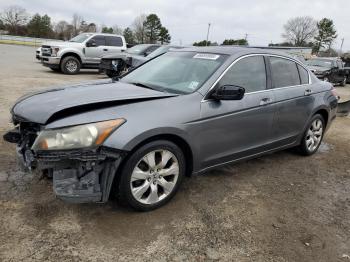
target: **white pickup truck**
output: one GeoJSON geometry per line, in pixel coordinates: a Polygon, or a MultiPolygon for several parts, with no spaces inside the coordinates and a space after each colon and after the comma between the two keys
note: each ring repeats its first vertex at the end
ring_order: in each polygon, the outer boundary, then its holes
{"type": "Polygon", "coordinates": [[[91,68],[98,69],[101,57],[105,55],[118,53],[126,50],[126,43],[123,36],[113,34],[97,33],[84,33],[75,37],[68,41],[63,42],[48,42],[43,44],[41,48],[41,60],[44,66],[48,67],[55,71],[60,71],[66,74],[77,74],[81,68],[91,68]]]}

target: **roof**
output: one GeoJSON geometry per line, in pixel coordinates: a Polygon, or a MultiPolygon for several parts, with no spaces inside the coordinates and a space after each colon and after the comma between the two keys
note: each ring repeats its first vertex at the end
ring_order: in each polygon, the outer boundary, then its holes
{"type": "Polygon", "coordinates": [[[176,50],[176,51],[183,52],[194,52],[207,53],[211,53],[227,55],[237,55],[256,54],[267,54],[282,55],[284,56],[293,58],[294,57],[287,53],[280,50],[263,49],[259,48],[242,46],[216,46],[198,47],[192,46],[194,47],[188,47],[181,49],[176,50]]]}

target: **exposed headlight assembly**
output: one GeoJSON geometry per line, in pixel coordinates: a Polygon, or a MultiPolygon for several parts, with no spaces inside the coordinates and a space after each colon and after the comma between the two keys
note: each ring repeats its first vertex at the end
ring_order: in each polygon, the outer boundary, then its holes
{"type": "Polygon", "coordinates": [[[60,47],[53,47],[55,46],[51,47],[51,56],[57,56],[58,53],[60,49],[58,48],[60,47]]]}
{"type": "Polygon", "coordinates": [[[42,150],[56,150],[75,149],[101,145],[105,140],[112,132],[114,130],[127,121],[124,119],[116,119],[112,120],[88,124],[74,126],[65,128],[57,129],[50,129],[41,131],[35,141],[31,149],[35,151],[42,150]]]}

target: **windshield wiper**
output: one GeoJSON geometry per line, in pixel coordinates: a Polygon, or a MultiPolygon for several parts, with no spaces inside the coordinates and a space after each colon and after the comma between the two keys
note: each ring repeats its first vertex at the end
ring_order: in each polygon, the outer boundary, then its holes
{"type": "Polygon", "coordinates": [[[130,84],[141,87],[153,90],[159,91],[161,91],[155,88],[150,86],[143,83],[137,82],[133,83],[135,82],[131,82],[130,84]]]}

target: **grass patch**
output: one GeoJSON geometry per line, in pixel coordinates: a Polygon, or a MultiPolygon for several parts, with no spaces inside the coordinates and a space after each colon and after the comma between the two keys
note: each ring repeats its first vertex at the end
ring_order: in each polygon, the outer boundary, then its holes
{"type": "Polygon", "coordinates": [[[9,44],[18,45],[35,46],[41,46],[42,43],[40,42],[32,42],[12,40],[0,40],[0,44],[9,44]]]}

